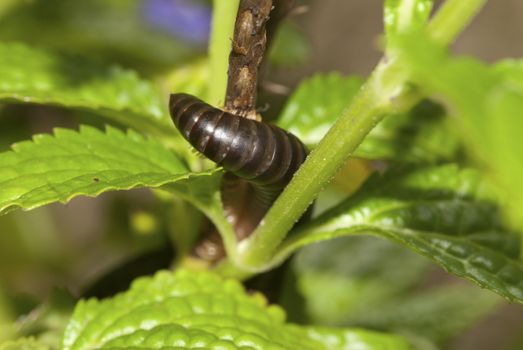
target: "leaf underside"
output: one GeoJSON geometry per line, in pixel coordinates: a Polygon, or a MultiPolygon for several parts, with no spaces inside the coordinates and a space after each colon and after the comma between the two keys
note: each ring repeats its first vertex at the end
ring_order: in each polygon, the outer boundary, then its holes
{"type": "Polygon", "coordinates": [[[159,94],[150,82],[140,79],[135,72],[123,69],[117,66],[107,66],[75,56],[55,53],[41,49],[35,49],[19,43],[0,43],[0,100],[11,102],[47,104],[86,109],[101,113],[115,120],[138,130],[146,130],[158,133],[164,133],[167,129],[172,135],[174,131],[167,115],[166,108],[167,103],[161,99],[159,94]]]}

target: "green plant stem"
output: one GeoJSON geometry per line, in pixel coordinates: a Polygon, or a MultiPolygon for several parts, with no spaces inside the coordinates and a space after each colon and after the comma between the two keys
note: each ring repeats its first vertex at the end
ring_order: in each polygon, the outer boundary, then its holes
{"type": "Polygon", "coordinates": [[[455,39],[463,30],[481,9],[487,0],[447,0],[428,25],[428,30],[432,38],[438,43],[442,45],[447,45],[453,42],[455,39]]]}
{"type": "Polygon", "coordinates": [[[212,27],[209,47],[210,65],[210,76],[208,90],[207,102],[220,107],[224,104],[227,81],[228,59],[231,48],[231,40],[233,36],[235,20],[240,0],[214,0],[213,4],[212,27]]]}
{"type": "Polygon", "coordinates": [[[244,281],[252,277],[254,273],[245,270],[238,267],[233,261],[233,259],[228,258],[220,262],[212,271],[224,277],[229,278],[233,278],[237,280],[244,281]]]}
{"type": "MultiPolygon", "coordinates": [[[[236,264],[245,270],[260,271],[270,267],[271,259],[288,232],[318,194],[361,143],[365,137],[384,116],[398,106],[402,111],[412,107],[421,97],[405,88],[408,82],[408,77],[393,73],[398,69],[395,62],[387,64],[383,59],[358,94],[302,166],[288,186],[274,204],[250,238],[239,243],[236,264]],[[391,88],[383,87],[383,77],[387,77],[386,86],[391,88]],[[399,96],[396,91],[401,91],[399,96]]],[[[482,7],[486,0],[449,0],[429,25],[430,35],[441,44],[450,43],[482,7]]]]}
{"type": "Polygon", "coordinates": [[[377,123],[385,116],[374,108],[377,104],[373,89],[367,88],[373,83],[370,79],[355,98],[350,106],[337,121],[299,170],[289,185],[274,204],[255,232],[250,238],[239,243],[240,264],[248,267],[258,268],[268,261],[275,250],[287,233],[325,185],[334,175],[377,123]]]}

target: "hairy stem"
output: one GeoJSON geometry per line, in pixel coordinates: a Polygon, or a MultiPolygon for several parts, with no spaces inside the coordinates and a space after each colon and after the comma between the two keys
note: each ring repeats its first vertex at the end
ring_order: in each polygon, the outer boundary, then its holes
{"type": "Polygon", "coordinates": [[[225,98],[227,79],[227,71],[230,48],[238,6],[240,0],[213,0],[213,10],[211,34],[209,50],[210,62],[210,76],[208,88],[208,95],[207,102],[219,107],[223,105],[225,98]]]}
{"type": "Polygon", "coordinates": [[[329,131],[299,170],[291,182],[271,208],[258,228],[250,238],[239,243],[240,255],[241,259],[240,264],[246,267],[263,268],[263,266],[270,258],[287,233],[293,226],[325,185],[335,174],[362,141],[369,131],[385,116],[374,108],[377,102],[373,90],[367,87],[373,83],[369,80],[348,108],[329,131]]]}
{"type": "MultiPolygon", "coordinates": [[[[284,191],[271,208],[257,229],[250,238],[239,243],[237,264],[246,270],[257,271],[269,268],[271,259],[288,232],[318,194],[361,143],[365,137],[386,114],[399,106],[403,110],[410,108],[421,98],[407,88],[408,77],[393,74],[397,68],[395,63],[382,60],[358,94],[305,162],[284,191]],[[383,87],[383,77],[387,77],[387,86],[392,88],[383,87]],[[399,96],[396,91],[401,91],[399,96]]],[[[429,31],[433,38],[442,44],[450,43],[469,22],[484,4],[486,0],[449,0],[429,25],[429,31]]]]}

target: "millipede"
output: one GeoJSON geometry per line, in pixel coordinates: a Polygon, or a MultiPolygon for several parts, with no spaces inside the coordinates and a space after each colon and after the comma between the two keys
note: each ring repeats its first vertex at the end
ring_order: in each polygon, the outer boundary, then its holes
{"type": "Polygon", "coordinates": [[[222,198],[227,217],[235,229],[237,237],[240,240],[248,236],[259,223],[272,204],[292,178],[307,156],[307,150],[303,143],[294,135],[274,125],[233,114],[214,107],[191,95],[183,93],[170,94],[169,108],[172,120],[185,139],[199,152],[222,167],[227,171],[222,184],[222,198]]]}

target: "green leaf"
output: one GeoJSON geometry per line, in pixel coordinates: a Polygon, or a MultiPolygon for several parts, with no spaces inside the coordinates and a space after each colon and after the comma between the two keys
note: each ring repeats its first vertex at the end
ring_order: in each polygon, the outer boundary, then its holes
{"type": "Polygon", "coordinates": [[[0,212],[4,213],[15,208],[30,209],[53,202],[66,202],[79,195],[92,196],[111,190],[122,190],[140,187],[158,187],[176,182],[188,183],[199,177],[209,178],[213,176],[213,172],[192,174],[173,153],[167,150],[155,140],[147,139],[133,131],[125,133],[109,126],[105,133],[91,127],[82,126],[79,132],[66,129],[55,129],[54,135],[36,135],[33,140],[15,144],[12,151],[0,153],[0,212]]]}
{"type": "Polygon", "coordinates": [[[305,312],[307,323],[336,326],[365,327],[421,336],[440,343],[457,335],[492,311],[502,300],[499,296],[471,285],[453,284],[425,287],[422,283],[431,271],[428,267],[427,260],[400,246],[388,241],[371,237],[343,237],[309,246],[299,251],[292,263],[297,291],[288,297],[289,301],[301,300],[303,304],[299,311],[305,312]]]}
{"type": "MultiPolygon", "coordinates": [[[[396,244],[371,237],[343,237],[323,242],[305,247],[297,253],[292,262],[292,269],[295,275],[297,292],[304,303],[296,313],[305,313],[307,323],[335,326],[346,325],[353,315],[362,314],[373,311],[376,305],[382,302],[393,299],[413,286],[426,270],[427,264],[426,260],[396,244]],[[409,270],[403,267],[409,265],[409,270]]],[[[292,295],[286,300],[291,306],[296,299],[296,295],[292,295]]]]}
{"type": "Polygon", "coordinates": [[[316,327],[304,327],[308,337],[320,343],[328,350],[358,350],[362,349],[377,350],[392,350],[405,349],[414,350],[407,341],[403,338],[384,333],[378,333],[373,331],[360,329],[346,330],[338,328],[316,327]]]}
{"type": "Polygon", "coordinates": [[[372,130],[355,152],[356,156],[366,159],[383,159],[395,161],[424,163],[455,159],[459,146],[457,136],[451,132],[444,110],[438,105],[425,100],[421,102],[407,113],[389,115],[372,130]]]}
{"type": "Polygon", "coordinates": [[[21,339],[0,343],[0,350],[47,350],[50,348],[42,344],[31,338],[21,338],[21,339]]]}
{"type": "Polygon", "coordinates": [[[449,165],[404,172],[391,172],[385,177],[375,176],[355,195],[311,222],[283,244],[274,262],[280,261],[301,246],[319,241],[347,235],[368,234],[383,237],[399,243],[432,260],[451,273],[466,278],[511,300],[523,302],[523,268],[517,258],[519,254],[519,243],[518,236],[511,234],[501,225],[497,208],[492,202],[489,192],[477,172],[470,170],[460,170],[456,166],[449,165]]]}
{"type": "Polygon", "coordinates": [[[344,326],[355,325],[407,334],[414,334],[431,340],[440,344],[457,337],[476,323],[493,312],[496,307],[500,305],[502,300],[499,296],[471,285],[450,284],[431,288],[390,299],[369,307],[365,310],[359,310],[359,314],[348,314],[344,326]]]}
{"type": "Polygon", "coordinates": [[[386,0],[384,6],[384,22],[386,35],[388,36],[403,32],[424,26],[429,18],[433,4],[433,0],[386,0]]]}
{"type": "Polygon", "coordinates": [[[362,83],[362,79],[355,77],[344,77],[337,73],[316,75],[302,82],[289,99],[278,121],[278,125],[299,137],[305,143],[310,146],[316,145],[320,141],[347,104],[358,91],[362,83]]]}
{"type": "Polygon", "coordinates": [[[215,274],[182,270],[174,273],[163,271],[152,277],[142,278],[134,282],[130,290],[113,298],[100,301],[93,299],[80,301],[64,333],[62,350],[143,348],[148,349],[172,348],[177,349],[290,349],[316,350],[325,349],[410,349],[405,341],[397,336],[357,330],[303,328],[285,323],[283,310],[275,306],[268,306],[261,294],[247,294],[238,281],[222,279],[215,274]]]}
{"type": "Polygon", "coordinates": [[[0,43],[0,100],[16,102],[48,104],[93,110],[138,130],[169,136],[177,135],[168,118],[166,109],[167,103],[162,100],[158,91],[148,82],[139,78],[136,73],[116,66],[109,67],[75,56],[59,54],[40,49],[36,49],[17,43],[0,43]]]}
{"type": "MultiPolygon", "coordinates": [[[[408,113],[396,114],[388,116],[372,130],[355,152],[355,156],[367,159],[385,159],[389,160],[426,162],[452,158],[456,152],[458,142],[449,131],[445,123],[445,116],[442,109],[437,105],[424,100],[408,113]]],[[[315,147],[340,115],[347,104],[358,91],[362,83],[361,79],[354,77],[344,77],[336,73],[331,73],[324,75],[317,75],[303,82],[289,100],[284,109],[278,124],[296,135],[311,148],[315,147]]]]}
{"type": "Polygon", "coordinates": [[[423,34],[415,33],[396,38],[393,47],[404,69],[409,75],[411,81],[417,85],[424,94],[441,100],[455,116],[454,120],[471,154],[479,160],[491,175],[492,179],[499,185],[506,200],[506,209],[513,221],[519,228],[523,228],[523,186],[521,180],[523,176],[523,159],[518,151],[523,149],[523,140],[520,136],[520,132],[523,128],[523,120],[520,115],[523,110],[523,64],[519,61],[505,61],[491,67],[471,58],[457,58],[449,56],[446,50],[435,44],[423,34]]]}
{"type": "Polygon", "coordinates": [[[37,0],[29,2],[16,0],[16,5],[11,7],[0,20],[0,41],[21,41],[31,45],[37,45],[72,53],[86,53],[113,62],[120,62],[125,65],[152,72],[162,71],[189,58],[202,48],[190,47],[171,34],[148,23],[144,9],[144,3],[138,0],[115,0],[111,1],[95,0],[76,2],[65,0],[37,0]]]}
{"type": "Polygon", "coordinates": [[[510,59],[506,59],[496,63],[492,66],[492,70],[498,75],[502,77],[503,81],[507,84],[521,92],[523,91],[523,60],[510,59]]]}

